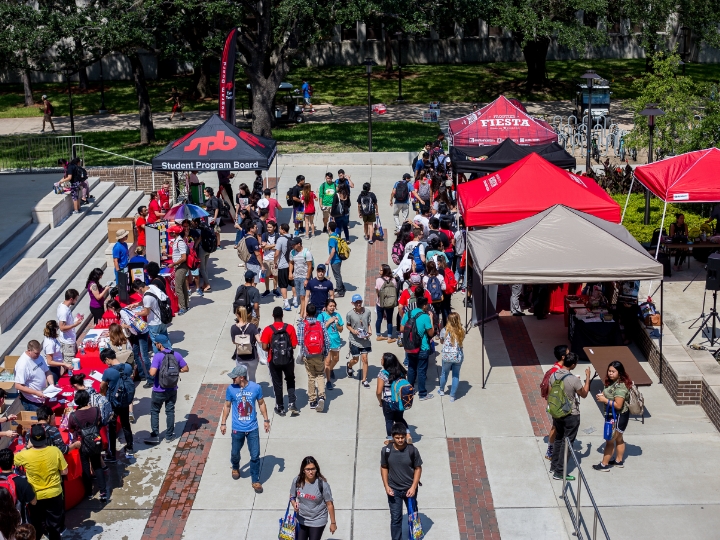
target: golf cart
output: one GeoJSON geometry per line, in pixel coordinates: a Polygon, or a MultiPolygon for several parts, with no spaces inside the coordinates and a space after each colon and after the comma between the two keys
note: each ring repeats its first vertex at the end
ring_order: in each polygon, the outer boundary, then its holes
{"type": "MultiPolygon", "coordinates": [[[[283,81],[279,86],[273,102],[274,119],[278,125],[300,123],[304,123],[303,108],[304,101],[299,89],[294,89],[293,85],[283,81]],[[282,105],[277,105],[279,99],[282,105]]],[[[246,87],[248,94],[249,104],[249,108],[252,109],[252,96],[250,83],[246,87]]],[[[251,118],[253,114],[249,111],[246,115],[247,118],[251,118]]]]}
{"type": "MultiPolygon", "coordinates": [[[[611,96],[610,86],[607,80],[598,78],[594,80],[592,91],[592,109],[593,125],[604,118],[609,116],[609,112],[611,96]]],[[[589,92],[586,84],[578,84],[576,94],[574,115],[579,123],[587,114],[589,92]]]]}

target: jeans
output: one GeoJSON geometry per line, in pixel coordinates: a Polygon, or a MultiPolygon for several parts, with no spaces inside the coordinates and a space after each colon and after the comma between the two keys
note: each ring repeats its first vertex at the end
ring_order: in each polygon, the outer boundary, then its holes
{"type": "Polygon", "coordinates": [[[240,452],[247,439],[248,448],[250,455],[250,467],[252,483],[260,483],[260,444],[259,429],[255,428],[252,432],[244,432],[232,430],[231,437],[232,441],[231,452],[231,463],[232,469],[239,470],[240,466],[240,452]]]}
{"type": "Polygon", "coordinates": [[[430,350],[420,350],[417,354],[407,353],[408,363],[408,380],[410,384],[414,386],[421,398],[427,396],[426,382],[430,350]],[[417,387],[416,384],[416,378],[417,380],[417,387]]]}
{"type": "Polygon", "coordinates": [[[564,453],[564,438],[569,437],[571,445],[575,441],[580,424],[580,415],[572,415],[572,414],[559,419],[553,419],[553,425],[556,431],[555,440],[553,444],[553,452],[550,470],[563,474],[562,470],[564,453]]]}
{"type": "Polygon", "coordinates": [[[399,423],[404,424],[408,429],[408,425],[404,418],[404,411],[391,410],[389,402],[383,400],[382,407],[386,428],[386,434],[389,440],[391,437],[391,433],[392,427],[395,423],[399,423]]]}
{"type": "Polygon", "coordinates": [[[89,497],[92,496],[92,477],[90,467],[95,471],[95,477],[97,481],[99,490],[102,494],[106,492],[106,483],[100,455],[90,455],[80,451],[80,459],[82,467],[82,479],[85,490],[85,495],[89,497]]]}
{"type": "Polygon", "coordinates": [[[394,209],[393,214],[396,227],[398,230],[401,226],[401,224],[407,220],[409,213],[409,203],[397,203],[397,201],[394,205],[394,209]]]}
{"type": "Polygon", "coordinates": [[[110,421],[108,425],[109,435],[109,450],[111,455],[115,456],[116,452],[117,434],[117,419],[119,419],[122,427],[125,438],[127,448],[131,450],[133,449],[133,435],[129,418],[129,406],[123,407],[112,407],[116,417],[110,421]]]}
{"type": "Polygon", "coordinates": [[[442,369],[440,377],[440,389],[444,391],[449,372],[452,374],[450,396],[454,398],[456,393],[459,382],[459,376],[461,365],[461,363],[442,362],[442,369]]]}
{"type": "MultiPolygon", "coordinates": [[[[403,540],[402,533],[402,525],[404,508],[407,503],[406,491],[394,490],[394,496],[387,495],[390,510],[391,522],[390,526],[391,532],[391,540],[403,540]]],[[[415,507],[417,507],[417,502],[415,499],[415,507]]]]}
{"type": "Polygon", "coordinates": [[[295,384],[294,361],[284,365],[277,365],[271,361],[268,364],[275,396],[276,405],[281,408],[284,406],[282,382],[283,375],[284,375],[288,393],[288,403],[295,403],[296,399],[295,392],[295,384]]]}
{"type": "Polygon", "coordinates": [[[335,293],[345,293],[345,287],[342,278],[341,271],[342,261],[337,263],[331,264],[331,268],[336,282],[335,285],[335,293]]]}
{"type": "Polygon", "coordinates": [[[20,396],[20,400],[23,407],[23,410],[32,412],[36,412],[42,404],[31,401],[25,398],[25,397],[21,392],[20,396]]]}
{"type": "Polygon", "coordinates": [[[154,354],[160,351],[156,348],[156,343],[160,341],[164,348],[168,349],[172,348],[167,329],[167,325],[160,323],[162,324],[154,325],[152,326],[148,325],[148,332],[151,342],[154,354]]]}
{"type": "Polygon", "coordinates": [[[236,232],[235,245],[237,245],[244,236],[245,234],[244,230],[240,229],[237,229],[236,232]]]}
{"type": "Polygon", "coordinates": [[[197,252],[200,264],[199,269],[200,276],[205,285],[209,285],[209,281],[208,266],[210,254],[205,252],[199,244],[197,252]]]}
{"type": "Polygon", "coordinates": [[[350,242],[349,231],[349,215],[344,215],[333,218],[337,226],[336,232],[337,232],[339,237],[341,232],[344,234],[346,241],[350,242]]]}
{"type": "Polygon", "coordinates": [[[178,298],[179,310],[187,310],[189,307],[189,290],[187,282],[187,276],[189,272],[189,268],[185,263],[183,265],[175,269],[175,290],[178,298]]]}
{"type": "Polygon", "coordinates": [[[160,433],[159,424],[159,414],[163,404],[165,405],[166,421],[166,438],[170,438],[174,435],[175,407],[177,396],[177,390],[166,390],[163,392],[152,391],[151,398],[150,421],[152,434],[158,435],[160,433]]]}
{"type": "Polygon", "coordinates": [[[513,314],[518,313],[523,313],[520,305],[520,296],[522,292],[523,286],[522,284],[512,284],[512,293],[510,301],[510,309],[513,314]]]}
{"type": "MultiPolygon", "coordinates": [[[[64,494],[45,499],[38,499],[35,505],[27,505],[30,509],[30,522],[35,527],[36,533],[36,538],[41,538],[45,534],[51,540],[61,540],[61,533],[65,528],[65,511],[64,494]]],[[[102,470],[98,471],[102,474],[102,470]]]]}
{"type": "Polygon", "coordinates": [[[149,352],[151,345],[150,334],[147,332],[139,335],[131,334],[129,340],[131,344],[134,357],[138,372],[141,376],[148,380],[152,380],[149,372],[151,365],[151,360],[149,352]]]}
{"type": "Polygon", "coordinates": [[[382,333],[381,331],[382,327],[383,317],[387,317],[387,338],[394,338],[394,333],[393,318],[394,308],[383,308],[376,305],[376,335],[381,337],[382,333]]]}

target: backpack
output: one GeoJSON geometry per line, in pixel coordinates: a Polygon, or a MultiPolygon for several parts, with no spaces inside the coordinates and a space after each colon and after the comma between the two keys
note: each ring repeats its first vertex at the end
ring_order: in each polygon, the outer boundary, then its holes
{"type": "Polygon", "coordinates": [[[253,354],[253,350],[251,338],[250,334],[247,334],[246,331],[249,323],[244,326],[246,327],[240,329],[240,334],[235,336],[234,341],[236,348],[236,355],[238,356],[242,355],[245,356],[253,354]]]}
{"type": "Polygon", "coordinates": [[[111,419],[113,414],[112,406],[107,398],[101,394],[93,390],[90,394],[90,402],[91,406],[96,407],[100,412],[101,422],[103,426],[107,425],[111,419]]]}
{"type": "Polygon", "coordinates": [[[552,374],[556,372],[559,368],[554,365],[554,366],[549,369],[544,375],[543,379],[540,385],[541,398],[547,400],[550,387],[549,379],[552,374]]]}
{"type": "Polygon", "coordinates": [[[120,377],[114,395],[110,395],[109,399],[113,408],[122,407],[129,407],[134,398],[135,390],[135,386],[130,375],[127,374],[125,368],[128,364],[116,364],[115,369],[120,373],[120,377]]]}
{"type": "Polygon", "coordinates": [[[632,387],[630,389],[629,394],[628,405],[630,414],[635,415],[640,415],[644,414],[644,399],[643,395],[639,391],[637,387],[633,381],[632,387]]]}
{"type": "Polygon", "coordinates": [[[374,205],[371,197],[367,194],[360,197],[360,203],[361,211],[364,216],[372,215],[374,212],[374,205]]]}
{"type": "Polygon", "coordinates": [[[215,252],[217,248],[217,240],[215,232],[208,227],[204,226],[201,229],[201,246],[204,252],[209,254],[215,252]]]}
{"type": "Polygon", "coordinates": [[[250,259],[251,255],[246,243],[247,237],[243,237],[238,243],[237,248],[237,254],[241,261],[245,263],[250,259]]]}
{"type": "Polygon", "coordinates": [[[55,109],[52,103],[48,103],[48,110],[50,115],[53,116],[54,114],[55,109]]]}
{"type": "Polygon", "coordinates": [[[249,298],[248,288],[246,285],[242,285],[237,288],[235,299],[233,303],[233,311],[237,311],[237,307],[242,306],[249,310],[251,306],[249,298]]]}
{"type": "Polygon", "coordinates": [[[283,327],[279,329],[271,325],[272,335],[270,342],[270,349],[272,352],[271,362],[277,365],[286,365],[293,362],[293,354],[291,340],[287,330],[288,325],[283,323],[283,327]]]}
{"type": "Polygon", "coordinates": [[[292,207],[294,204],[294,186],[287,191],[286,196],[286,202],[288,206],[292,207]]]}
{"type": "Polygon", "coordinates": [[[230,218],[230,207],[227,201],[226,201],[223,196],[222,198],[217,198],[219,207],[219,217],[228,218],[230,218]]]}
{"type": "Polygon", "coordinates": [[[418,161],[419,157],[417,154],[413,159],[412,164],[412,169],[415,170],[416,165],[418,161]]]}
{"type": "Polygon", "coordinates": [[[430,201],[431,195],[431,189],[429,183],[421,181],[418,191],[418,195],[422,200],[426,202],[430,201]]]}
{"type": "Polygon", "coordinates": [[[415,265],[415,271],[418,273],[423,273],[425,270],[425,266],[420,256],[420,252],[419,248],[421,244],[418,244],[413,250],[412,255],[415,265]]]}
{"type": "Polygon", "coordinates": [[[146,292],[145,295],[149,295],[157,300],[159,308],[159,313],[155,314],[160,318],[162,324],[169,324],[172,322],[173,316],[171,304],[169,298],[166,294],[166,300],[160,300],[156,295],[151,292],[146,292]]]}
{"type": "Polygon", "coordinates": [[[172,390],[177,387],[180,376],[180,368],[178,360],[175,356],[174,352],[170,351],[166,351],[160,365],[158,381],[160,388],[172,390]]]}
{"type": "Polygon", "coordinates": [[[455,279],[455,275],[450,268],[446,267],[444,273],[444,275],[446,286],[445,294],[449,295],[454,293],[457,289],[457,280],[455,279]]]}
{"type": "Polygon", "coordinates": [[[425,313],[421,311],[413,316],[409,317],[407,323],[404,325],[402,341],[404,349],[407,353],[416,354],[419,352],[422,344],[422,337],[419,333],[417,327],[417,318],[425,313]]]}
{"type": "Polygon", "coordinates": [[[394,381],[391,385],[391,399],[389,403],[391,411],[403,411],[411,408],[413,403],[414,395],[414,389],[407,379],[401,378],[394,381]]]}
{"type": "Polygon", "coordinates": [[[306,320],[303,321],[304,329],[304,335],[303,344],[305,355],[306,357],[313,356],[318,356],[323,354],[324,346],[324,341],[323,326],[319,321],[310,322],[306,320]]]}
{"type": "Polygon", "coordinates": [[[443,292],[441,287],[441,283],[439,277],[433,276],[428,279],[427,286],[427,290],[430,294],[432,302],[436,302],[443,299],[443,292]]]}
{"type": "Polygon", "coordinates": [[[333,235],[329,238],[334,238],[337,242],[337,247],[336,251],[338,256],[341,260],[348,260],[351,250],[348,245],[347,241],[341,238],[337,235],[333,235]]]}
{"type": "Polygon", "coordinates": [[[442,363],[461,363],[464,357],[462,349],[456,342],[454,345],[452,339],[448,332],[443,343],[441,354],[442,363]]]}
{"type": "Polygon", "coordinates": [[[188,267],[192,270],[198,269],[200,265],[200,261],[198,256],[193,243],[187,244],[188,247],[187,252],[187,256],[186,260],[188,267]]]}
{"type": "MultiPolygon", "coordinates": [[[[96,418],[94,423],[90,424],[86,423],[86,426],[80,428],[81,445],[81,453],[91,456],[99,456],[103,448],[103,444],[97,424],[100,419],[100,413],[96,410],[96,418]]],[[[71,417],[75,417],[75,421],[73,423],[79,426],[75,412],[72,412],[71,417]]]]}
{"type": "Polygon", "coordinates": [[[398,203],[407,203],[409,198],[409,190],[407,182],[403,180],[397,183],[395,190],[395,198],[398,203]]]}
{"type": "Polygon", "coordinates": [[[132,311],[126,308],[122,308],[121,312],[131,331],[136,334],[143,334],[148,331],[147,326],[147,322],[132,311]]]}
{"type": "Polygon", "coordinates": [[[15,484],[13,478],[17,477],[18,475],[14,473],[6,474],[0,474],[0,488],[4,488],[8,490],[13,500],[14,505],[16,505],[18,501],[15,484]]]}
{"type": "Polygon", "coordinates": [[[565,417],[569,415],[572,409],[572,403],[565,392],[565,388],[563,380],[571,374],[567,373],[562,378],[553,380],[548,395],[548,401],[547,411],[552,417],[557,419],[565,417]]]}
{"type": "Polygon", "coordinates": [[[404,254],[404,247],[400,241],[398,241],[393,244],[391,252],[391,256],[394,264],[399,265],[403,258],[404,254]]]}
{"type": "Polygon", "coordinates": [[[385,280],[378,293],[379,305],[383,308],[393,308],[397,306],[397,290],[393,279],[388,279],[390,280],[385,280]]]}

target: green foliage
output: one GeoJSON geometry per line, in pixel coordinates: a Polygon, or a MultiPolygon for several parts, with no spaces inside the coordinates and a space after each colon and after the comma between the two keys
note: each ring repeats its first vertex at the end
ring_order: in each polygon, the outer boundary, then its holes
{"type": "Polygon", "coordinates": [[[694,122],[694,127],[690,132],[682,151],[690,151],[720,146],[720,91],[717,85],[709,85],[705,87],[704,95],[701,98],[701,118],[700,122],[694,122]]]}
{"type": "MultiPolygon", "coordinates": [[[[632,193],[629,203],[622,223],[639,242],[650,242],[654,230],[660,227],[664,204],[661,200],[652,196],[651,201],[650,225],[644,225],[644,193],[632,193]]],[[[712,204],[702,205],[692,205],[668,204],[665,218],[664,229],[668,232],[670,224],[674,222],[676,213],[683,213],[689,229],[700,226],[707,218],[712,208],[712,204]]],[[[613,199],[624,208],[627,194],[612,194],[613,199]]]]}

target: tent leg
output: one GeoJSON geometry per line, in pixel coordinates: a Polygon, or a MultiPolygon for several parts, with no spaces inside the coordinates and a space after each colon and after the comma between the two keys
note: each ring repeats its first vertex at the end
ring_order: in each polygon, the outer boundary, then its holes
{"type": "Polygon", "coordinates": [[[485,343],[484,339],[485,335],[485,324],[486,304],[485,306],[486,298],[486,292],[484,288],[484,284],[481,284],[483,297],[481,313],[482,320],[481,324],[482,354],[482,389],[485,389],[486,382],[485,377],[485,343]]]}
{"type": "Polygon", "coordinates": [[[631,180],[631,183],[628,194],[626,200],[625,207],[624,207],[620,223],[622,224],[623,222],[627,207],[629,203],[629,199],[632,192],[634,181],[634,173],[631,180]]]}
{"type": "Polygon", "coordinates": [[[659,251],[659,247],[661,243],[662,232],[664,227],[664,218],[665,220],[667,206],[667,202],[665,202],[661,223],[660,232],[658,238],[658,242],[656,248],[655,259],[657,260],[658,255],[659,251]]]}
{"type": "Polygon", "coordinates": [[[663,286],[664,280],[661,280],[660,289],[660,311],[661,317],[659,343],[659,363],[660,367],[659,374],[659,384],[663,384],[663,376],[662,378],[663,370],[663,330],[664,322],[663,299],[663,286]]]}
{"type": "Polygon", "coordinates": [[[278,163],[279,157],[276,153],[275,162],[276,175],[275,178],[276,178],[275,195],[276,201],[278,198],[278,189],[279,185],[278,170],[278,163]]]}

